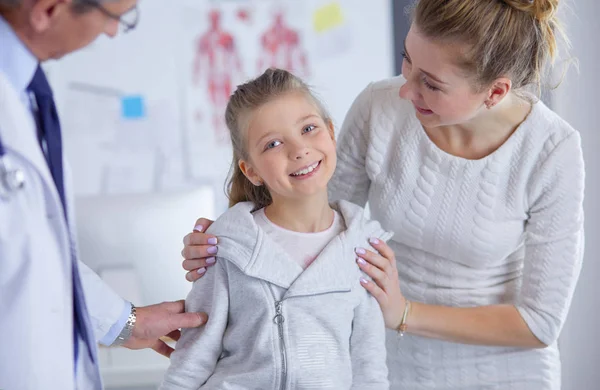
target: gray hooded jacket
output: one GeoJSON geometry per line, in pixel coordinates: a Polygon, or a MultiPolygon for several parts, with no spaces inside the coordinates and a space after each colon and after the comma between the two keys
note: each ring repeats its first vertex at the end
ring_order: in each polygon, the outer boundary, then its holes
{"type": "Polygon", "coordinates": [[[186,300],[186,311],[206,311],[209,315],[208,323],[203,327],[183,330],[162,385],[161,389],[320,389],[388,390],[383,316],[377,302],[360,284],[360,276],[365,277],[356,264],[355,247],[369,248],[368,239],[374,237],[387,241],[392,235],[382,230],[378,222],[366,220],[362,207],[343,201],[334,206],[342,215],[347,229],[331,241],[312,264],[305,271],[257,226],[251,213],[253,205],[248,202],[238,204],[227,211],[210,227],[209,232],[220,238],[216,265],[209,268],[204,277],[196,282],[186,300]]]}

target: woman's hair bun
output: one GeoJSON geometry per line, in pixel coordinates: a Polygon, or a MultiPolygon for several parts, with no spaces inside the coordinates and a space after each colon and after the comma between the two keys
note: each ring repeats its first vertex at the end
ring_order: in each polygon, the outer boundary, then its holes
{"type": "Polygon", "coordinates": [[[512,7],[521,11],[526,12],[532,15],[532,17],[542,23],[547,22],[553,22],[555,18],[559,3],[559,0],[502,0],[503,2],[512,7]]]}

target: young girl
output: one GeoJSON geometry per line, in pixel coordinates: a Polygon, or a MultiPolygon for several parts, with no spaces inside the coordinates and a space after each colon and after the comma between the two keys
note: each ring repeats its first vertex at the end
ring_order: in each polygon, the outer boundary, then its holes
{"type": "Polygon", "coordinates": [[[183,330],[161,388],[226,389],[388,389],[383,318],[377,302],[360,284],[364,279],[354,260],[367,244],[391,238],[376,222],[366,220],[360,207],[344,201],[330,207],[326,187],[336,167],[334,131],[330,116],[305,84],[287,71],[270,69],[253,81],[238,87],[226,109],[226,121],[231,133],[234,155],[229,187],[230,209],[211,226],[210,233],[219,237],[221,245],[216,265],[206,272],[202,282],[195,283],[186,301],[187,311],[210,313],[206,327],[183,330]]]}

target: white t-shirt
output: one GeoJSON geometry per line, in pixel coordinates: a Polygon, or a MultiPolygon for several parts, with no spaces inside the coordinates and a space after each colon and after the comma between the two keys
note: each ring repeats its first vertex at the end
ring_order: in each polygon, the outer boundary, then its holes
{"type": "Polygon", "coordinates": [[[292,259],[305,269],[310,265],[333,238],[340,234],[345,228],[343,221],[338,212],[334,210],[334,219],[332,225],[324,231],[312,233],[297,232],[286,229],[275,224],[268,219],[263,208],[253,213],[254,219],[258,226],[288,253],[292,259]]]}

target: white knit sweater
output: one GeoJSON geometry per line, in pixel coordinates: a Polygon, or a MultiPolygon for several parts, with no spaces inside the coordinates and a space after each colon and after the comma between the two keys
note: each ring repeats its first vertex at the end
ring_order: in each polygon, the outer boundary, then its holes
{"type": "Polygon", "coordinates": [[[451,155],[441,150],[429,139],[416,117],[411,103],[400,98],[399,89],[405,80],[401,76],[369,85],[357,98],[344,123],[338,145],[338,166],[330,187],[333,199],[344,198],[363,206],[368,200],[373,218],[395,234],[390,244],[397,258],[402,291],[408,299],[420,302],[458,307],[469,307],[505,303],[514,304],[533,333],[549,347],[540,349],[471,346],[408,335],[401,338],[393,332],[388,332],[388,360],[392,389],[414,390],[427,389],[514,389],[533,390],[560,389],[560,360],[556,341],[567,314],[581,266],[583,250],[583,210],[584,168],[579,134],[541,102],[536,103],[526,120],[498,150],[479,160],[469,160],[451,155]]]}

